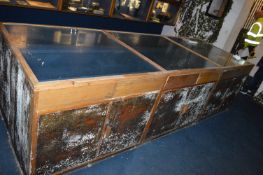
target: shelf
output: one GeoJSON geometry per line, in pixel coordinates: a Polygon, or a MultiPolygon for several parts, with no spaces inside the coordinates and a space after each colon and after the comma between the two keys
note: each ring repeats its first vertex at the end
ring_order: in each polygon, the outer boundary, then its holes
{"type": "Polygon", "coordinates": [[[166,13],[158,13],[156,9],[156,5],[159,1],[154,0],[128,0],[124,1],[108,0],[107,1],[103,0],[50,0],[37,1],[31,0],[0,0],[0,5],[14,6],[28,8],[32,8],[50,10],[54,10],[62,12],[70,13],[74,13],[86,15],[90,15],[120,19],[130,20],[133,21],[148,22],[164,24],[173,25],[175,20],[176,14],[180,6],[180,2],[169,1],[165,0],[160,1],[163,2],[170,3],[169,8],[166,13]]]}

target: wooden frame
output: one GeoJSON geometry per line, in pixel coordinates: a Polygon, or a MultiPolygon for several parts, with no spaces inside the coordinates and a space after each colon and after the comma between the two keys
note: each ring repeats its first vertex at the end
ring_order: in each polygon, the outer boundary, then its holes
{"type": "MultiPolygon", "coordinates": [[[[54,173],[60,173],[65,172],[80,166],[83,166],[138,145],[171,131],[175,130],[175,128],[151,137],[146,136],[150,129],[158,108],[165,93],[172,91],[177,93],[178,90],[189,87],[190,89],[200,85],[204,85],[212,83],[215,88],[218,83],[235,77],[245,77],[254,66],[250,64],[226,66],[222,66],[199,54],[165,37],[164,38],[181,48],[189,51],[203,59],[215,65],[215,67],[209,68],[204,68],[180,70],[166,70],[156,63],[131,47],[116,38],[106,31],[101,31],[108,37],[160,70],[158,72],[111,76],[107,76],[94,78],[87,78],[63,80],[55,81],[39,82],[31,69],[28,65],[20,51],[16,46],[12,37],[3,24],[1,30],[5,41],[12,53],[20,64],[32,90],[32,98],[31,113],[29,117],[30,153],[30,165],[24,167],[31,167],[23,170],[28,174],[36,174],[37,170],[37,156],[39,137],[39,128],[42,123],[40,121],[43,116],[51,114],[61,111],[66,111],[82,109],[88,106],[99,104],[108,104],[106,115],[106,119],[110,120],[112,104],[118,101],[132,100],[146,95],[153,92],[156,94],[155,98],[149,113],[149,118],[144,126],[138,142],[119,150],[108,153],[104,155],[100,155],[100,148],[103,141],[109,134],[107,122],[104,122],[101,135],[98,142],[96,157],[90,161],[85,162],[81,162],[71,167],[64,169],[60,169],[54,173]]],[[[206,117],[203,113],[201,118],[206,117]]],[[[211,95],[213,92],[208,91],[211,95]]],[[[206,108],[207,105],[201,108],[206,108]]]]}

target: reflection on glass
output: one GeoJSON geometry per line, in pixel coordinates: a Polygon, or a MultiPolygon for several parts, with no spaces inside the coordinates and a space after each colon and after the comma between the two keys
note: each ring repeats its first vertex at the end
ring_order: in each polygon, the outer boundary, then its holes
{"type": "Polygon", "coordinates": [[[115,8],[114,12],[114,16],[116,16],[122,18],[130,19],[135,20],[146,20],[147,15],[151,4],[151,1],[147,0],[116,0],[115,8]]]}
{"type": "Polygon", "coordinates": [[[153,72],[158,70],[150,64],[132,53],[128,50],[107,37],[106,35],[99,31],[88,30],[72,28],[61,28],[29,26],[23,26],[23,30],[17,26],[10,25],[12,26],[6,26],[11,37],[18,37],[23,34],[23,31],[27,34],[26,45],[20,49],[28,64],[38,79],[40,81],[59,80],[77,78],[94,77],[98,76],[117,75],[136,73],[153,72]],[[21,32],[16,32],[17,30],[21,30],[21,32]]]}
{"type": "Polygon", "coordinates": [[[64,0],[63,3],[63,10],[66,10],[75,12],[91,14],[100,15],[107,15],[109,14],[109,10],[111,5],[111,0],[64,0]]]}
{"type": "Polygon", "coordinates": [[[8,4],[24,6],[36,7],[52,9],[56,9],[55,8],[57,5],[57,0],[0,0],[0,4],[8,4]]]}
{"type": "Polygon", "coordinates": [[[155,0],[153,6],[150,16],[150,21],[158,23],[171,24],[171,25],[174,24],[177,11],[178,11],[180,4],[180,0],[168,1],[170,0],[155,0]]]}
{"type": "Polygon", "coordinates": [[[210,44],[200,40],[194,39],[179,38],[175,37],[170,37],[170,39],[171,39],[180,44],[181,44],[186,47],[210,59],[218,64],[222,65],[222,66],[226,65],[231,54],[210,44]]]}
{"type": "Polygon", "coordinates": [[[129,45],[164,68],[168,70],[185,69],[193,68],[216,67],[216,65],[212,64],[192,53],[178,46],[171,42],[166,39],[159,36],[146,35],[122,33],[111,33],[114,35],[119,39],[125,43],[129,45]]]}

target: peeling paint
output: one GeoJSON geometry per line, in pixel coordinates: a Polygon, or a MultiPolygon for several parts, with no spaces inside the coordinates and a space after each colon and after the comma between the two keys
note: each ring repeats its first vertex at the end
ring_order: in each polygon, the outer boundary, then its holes
{"type": "Polygon", "coordinates": [[[243,81],[242,80],[243,77],[234,77],[229,79],[221,81],[220,81],[216,87],[213,91],[207,103],[206,108],[204,111],[203,117],[205,117],[224,110],[225,108],[231,104],[234,99],[234,98],[240,90],[241,86],[243,81]]]}
{"type": "MultiPolygon", "coordinates": [[[[8,129],[14,149],[17,155],[19,161],[24,172],[28,173],[29,169],[30,159],[29,123],[31,104],[32,91],[28,81],[27,80],[21,66],[8,47],[4,40],[0,41],[1,45],[1,49],[0,64],[1,68],[0,73],[0,80],[1,84],[0,93],[0,104],[1,112],[7,124],[8,129]]],[[[2,35],[0,38],[3,39],[2,35]]]]}
{"type": "Polygon", "coordinates": [[[175,94],[171,92],[166,93],[163,97],[164,99],[164,102],[167,102],[174,98],[175,94]]]}
{"type": "Polygon", "coordinates": [[[81,163],[88,162],[94,159],[97,151],[99,138],[100,138],[102,128],[106,115],[107,108],[108,104],[96,104],[80,109],[78,109],[53,113],[41,116],[39,123],[39,133],[37,149],[37,174],[49,174],[54,173],[60,171],[65,168],[76,166],[81,163]]]}
{"type": "Polygon", "coordinates": [[[160,101],[155,112],[149,131],[147,135],[147,138],[155,137],[160,135],[168,131],[182,127],[191,124],[197,120],[198,120],[205,105],[209,95],[214,86],[214,83],[207,83],[207,84],[195,86],[196,87],[188,87],[180,89],[164,92],[161,97],[160,101]]]}

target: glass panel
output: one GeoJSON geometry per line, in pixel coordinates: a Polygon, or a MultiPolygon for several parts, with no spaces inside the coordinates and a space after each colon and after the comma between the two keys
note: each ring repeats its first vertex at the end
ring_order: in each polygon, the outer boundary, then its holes
{"type": "Polygon", "coordinates": [[[150,16],[149,20],[153,22],[162,23],[172,25],[176,22],[175,21],[176,15],[179,9],[181,0],[155,0],[153,6],[150,16]]]}
{"type": "Polygon", "coordinates": [[[6,26],[12,38],[18,38],[20,42],[17,43],[17,47],[19,47],[27,62],[33,71],[39,81],[56,80],[89,77],[135,73],[152,72],[158,70],[149,64],[109,38],[100,31],[82,30],[71,28],[57,28],[28,26],[14,26],[6,26]]]}
{"type": "Polygon", "coordinates": [[[116,0],[116,2],[114,12],[114,16],[121,18],[145,21],[151,4],[151,1],[147,0],[116,0]]]}
{"type": "Polygon", "coordinates": [[[90,14],[99,15],[103,15],[108,16],[111,5],[111,0],[63,0],[63,10],[68,11],[83,13],[90,14]]]}
{"type": "Polygon", "coordinates": [[[197,68],[212,67],[216,67],[216,66],[212,64],[192,53],[182,48],[177,46],[173,43],[159,36],[145,35],[136,34],[120,33],[113,33],[114,35],[122,41],[126,43],[152,60],[163,67],[168,70],[182,69],[197,68]]]}
{"type": "Polygon", "coordinates": [[[227,61],[231,54],[212,45],[200,40],[192,39],[178,38],[174,37],[170,37],[170,39],[171,39],[196,52],[206,57],[219,64],[223,66],[226,65],[227,61]]]}
{"type": "Polygon", "coordinates": [[[37,7],[51,9],[55,9],[57,6],[57,0],[0,0],[0,5],[2,4],[23,6],[37,7]]]}

